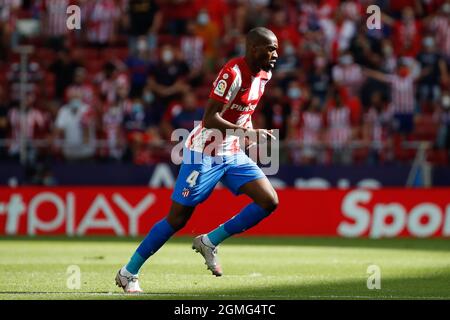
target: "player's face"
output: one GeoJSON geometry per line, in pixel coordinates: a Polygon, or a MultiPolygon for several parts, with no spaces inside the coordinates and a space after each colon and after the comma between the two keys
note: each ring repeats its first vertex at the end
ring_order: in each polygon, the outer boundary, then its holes
{"type": "Polygon", "coordinates": [[[278,47],[278,43],[277,38],[275,36],[267,38],[265,43],[261,45],[256,47],[256,61],[258,62],[260,69],[265,71],[269,71],[274,68],[278,58],[278,52],[277,54],[278,47]]]}

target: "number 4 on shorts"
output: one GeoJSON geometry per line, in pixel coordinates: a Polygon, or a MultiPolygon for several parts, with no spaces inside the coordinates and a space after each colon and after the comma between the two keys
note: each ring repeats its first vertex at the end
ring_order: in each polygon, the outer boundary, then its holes
{"type": "Polygon", "coordinates": [[[190,187],[194,187],[196,183],[197,179],[199,175],[199,172],[195,170],[193,170],[189,175],[186,180],[187,184],[188,182],[190,187]]]}

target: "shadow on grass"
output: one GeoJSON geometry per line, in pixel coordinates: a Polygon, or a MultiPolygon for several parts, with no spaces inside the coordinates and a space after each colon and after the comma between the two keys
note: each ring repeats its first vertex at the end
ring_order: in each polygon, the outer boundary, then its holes
{"type": "MultiPolygon", "coordinates": [[[[266,237],[244,236],[240,236],[227,239],[224,245],[261,245],[268,246],[272,245],[279,246],[304,246],[327,247],[369,248],[402,249],[440,251],[446,251],[450,252],[450,238],[430,238],[426,239],[412,238],[378,239],[356,238],[358,239],[331,237],[280,237],[270,236],[266,237]]],[[[130,242],[139,244],[143,237],[122,237],[100,236],[67,237],[65,236],[36,236],[32,237],[22,236],[16,237],[0,236],[0,245],[3,240],[14,241],[53,241],[57,242],[61,241],[68,242],[130,242]]],[[[175,236],[169,240],[169,243],[185,243],[190,245],[193,237],[185,236],[175,236]]]]}
{"type": "Polygon", "coordinates": [[[405,278],[381,278],[381,289],[368,289],[366,284],[367,278],[362,278],[332,282],[325,280],[321,283],[307,284],[290,283],[286,284],[277,284],[269,283],[265,286],[254,287],[250,280],[247,286],[240,286],[236,288],[229,288],[213,289],[184,292],[179,291],[153,292],[151,288],[147,288],[146,292],[142,294],[124,294],[119,291],[110,292],[94,291],[59,291],[52,292],[26,291],[0,291],[0,299],[14,300],[20,296],[30,299],[42,298],[47,299],[140,299],[163,300],[244,300],[324,300],[385,299],[403,300],[410,299],[421,300],[425,299],[442,300],[450,300],[450,271],[446,272],[441,271],[437,274],[418,278],[411,277],[405,278]]]}

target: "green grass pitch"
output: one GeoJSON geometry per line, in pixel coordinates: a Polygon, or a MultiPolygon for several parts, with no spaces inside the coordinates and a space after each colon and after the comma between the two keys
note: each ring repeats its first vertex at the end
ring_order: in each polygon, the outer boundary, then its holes
{"type": "Polygon", "coordinates": [[[0,238],[0,299],[204,299],[267,299],[271,300],[302,299],[450,299],[450,241],[446,239],[384,239],[380,240],[362,239],[315,238],[272,238],[242,237],[229,239],[219,247],[219,255],[224,271],[224,276],[216,278],[207,271],[201,256],[191,249],[191,238],[181,237],[173,238],[141,268],[140,281],[145,293],[138,295],[125,295],[114,285],[114,278],[117,271],[128,259],[139,243],[139,239],[97,238],[68,239],[64,238],[0,238]],[[378,265],[381,271],[381,289],[368,290],[367,285],[368,276],[367,269],[369,265],[378,265]],[[81,289],[68,289],[67,284],[67,268],[71,265],[77,265],[81,271],[81,289]]]}

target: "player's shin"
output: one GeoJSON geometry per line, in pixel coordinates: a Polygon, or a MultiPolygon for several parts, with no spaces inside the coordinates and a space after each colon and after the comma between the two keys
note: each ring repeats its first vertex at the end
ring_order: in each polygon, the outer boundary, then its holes
{"type": "Polygon", "coordinates": [[[212,245],[216,246],[232,235],[244,232],[246,230],[256,225],[271,213],[262,208],[255,203],[252,203],[247,206],[241,210],[241,212],[236,215],[232,218],[217,228],[206,235],[206,239],[205,245],[209,241],[212,245]]]}
{"type": "Polygon", "coordinates": [[[139,270],[146,260],[157,251],[158,251],[165,242],[176,232],[165,218],[160,221],[154,225],[143,241],[141,243],[125,268],[132,274],[137,274],[139,270]]]}

